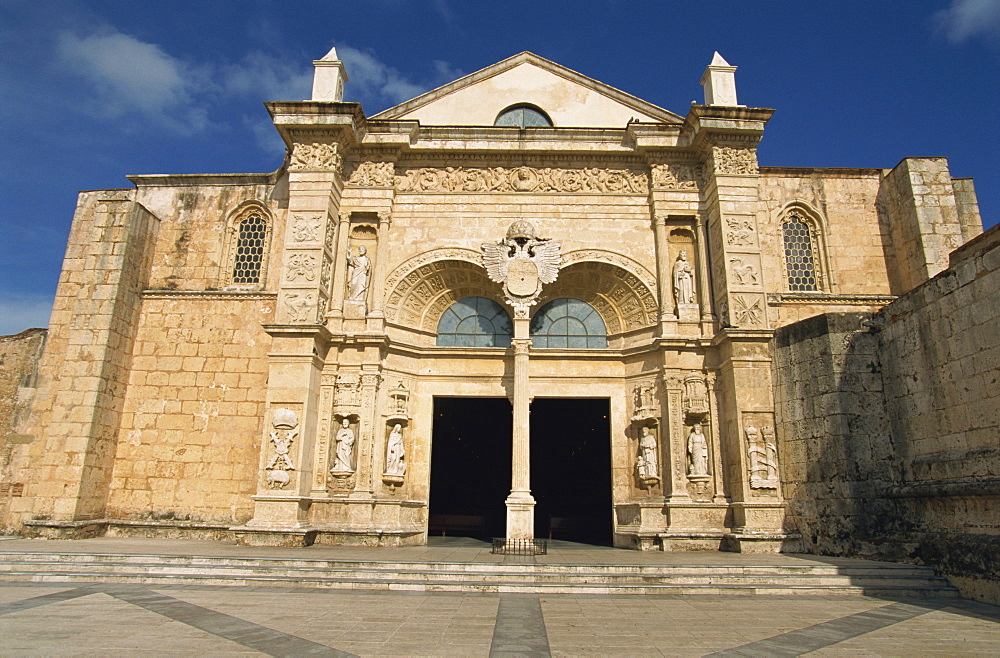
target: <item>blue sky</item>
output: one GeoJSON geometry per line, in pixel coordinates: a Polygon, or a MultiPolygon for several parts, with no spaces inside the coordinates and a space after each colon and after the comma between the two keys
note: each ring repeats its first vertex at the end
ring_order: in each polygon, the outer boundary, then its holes
{"type": "Polygon", "coordinates": [[[272,171],[280,165],[284,152],[261,101],[308,98],[313,61],[335,44],[350,73],[344,100],[360,101],[368,115],[526,49],[682,115],[702,93],[698,82],[715,49],[736,66],[740,103],[777,109],[758,152],[762,165],[801,166],[893,167],[905,156],[948,156],[953,176],[974,176],[986,227],[1000,221],[1000,0],[871,0],[814,2],[605,1],[484,3],[455,0],[332,0],[298,1],[174,0],[170,2],[0,0],[0,173],[2,177],[0,219],[6,238],[0,242],[0,335],[46,325],[78,190],[130,187],[125,174],[272,171]]]}

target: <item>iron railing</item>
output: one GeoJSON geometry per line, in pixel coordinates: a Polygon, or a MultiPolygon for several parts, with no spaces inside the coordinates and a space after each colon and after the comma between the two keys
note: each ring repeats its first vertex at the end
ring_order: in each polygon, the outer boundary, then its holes
{"type": "Polygon", "coordinates": [[[491,553],[495,554],[518,555],[543,555],[547,554],[547,540],[543,539],[521,539],[493,538],[491,553]]]}

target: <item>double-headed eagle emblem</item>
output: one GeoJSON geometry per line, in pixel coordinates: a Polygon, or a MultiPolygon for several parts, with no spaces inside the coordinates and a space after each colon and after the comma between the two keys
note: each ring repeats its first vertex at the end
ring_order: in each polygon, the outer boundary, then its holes
{"type": "Polygon", "coordinates": [[[560,243],[536,237],[534,225],[525,220],[517,220],[509,226],[504,240],[482,244],[482,263],[492,281],[503,284],[503,289],[508,302],[515,307],[527,307],[535,303],[543,285],[554,282],[557,278],[562,260],[560,252],[560,243]]]}

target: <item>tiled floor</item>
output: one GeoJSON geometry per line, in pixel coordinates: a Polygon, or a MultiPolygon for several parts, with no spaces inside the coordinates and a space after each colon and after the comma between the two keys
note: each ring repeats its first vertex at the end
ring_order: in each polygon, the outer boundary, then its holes
{"type": "MultiPolygon", "coordinates": [[[[995,655],[1000,653],[1000,608],[958,599],[909,599],[897,601],[845,596],[639,596],[415,593],[182,585],[73,585],[0,583],[0,655],[267,654],[274,655],[712,655],[995,655]]],[[[101,539],[74,542],[0,541],[0,551],[21,550],[160,554],[305,557],[325,559],[495,561],[487,547],[460,540],[404,549],[357,549],[351,548],[253,549],[209,542],[101,539]]],[[[687,564],[856,562],[805,556],[752,556],[710,553],[644,553],[564,546],[537,561],[577,563],[687,564]]]]}

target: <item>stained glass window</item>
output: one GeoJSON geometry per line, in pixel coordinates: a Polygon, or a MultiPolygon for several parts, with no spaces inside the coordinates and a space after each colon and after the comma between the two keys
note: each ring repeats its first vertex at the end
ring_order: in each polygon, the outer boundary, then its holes
{"type": "Polygon", "coordinates": [[[456,302],[447,309],[439,320],[436,344],[440,346],[465,347],[509,347],[511,343],[512,327],[510,317],[504,308],[492,300],[480,297],[469,297],[456,302]]]}
{"type": "Polygon", "coordinates": [[[495,121],[495,126],[514,126],[522,128],[529,127],[551,127],[553,124],[547,115],[539,109],[529,105],[517,105],[506,109],[499,114],[495,121]]]}
{"type": "Polygon", "coordinates": [[[267,231],[267,221],[258,213],[253,213],[239,223],[233,271],[233,283],[240,284],[259,284],[266,245],[267,231]]]}
{"type": "Polygon", "coordinates": [[[784,221],[782,229],[788,286],[790,291],[818,291],[814,254],[814,241],[810,226],[799,216],[792,214],[784,221]]]}
{"type": "Polygon", "coordinates": [[[533,348],[583,348],[598,349],[607,347],[607,330],[602,318],[593,307],[581,300],[569,298],[562,298],[551,301],[541,308],[532,318],[530,329],[533,348]]]}

